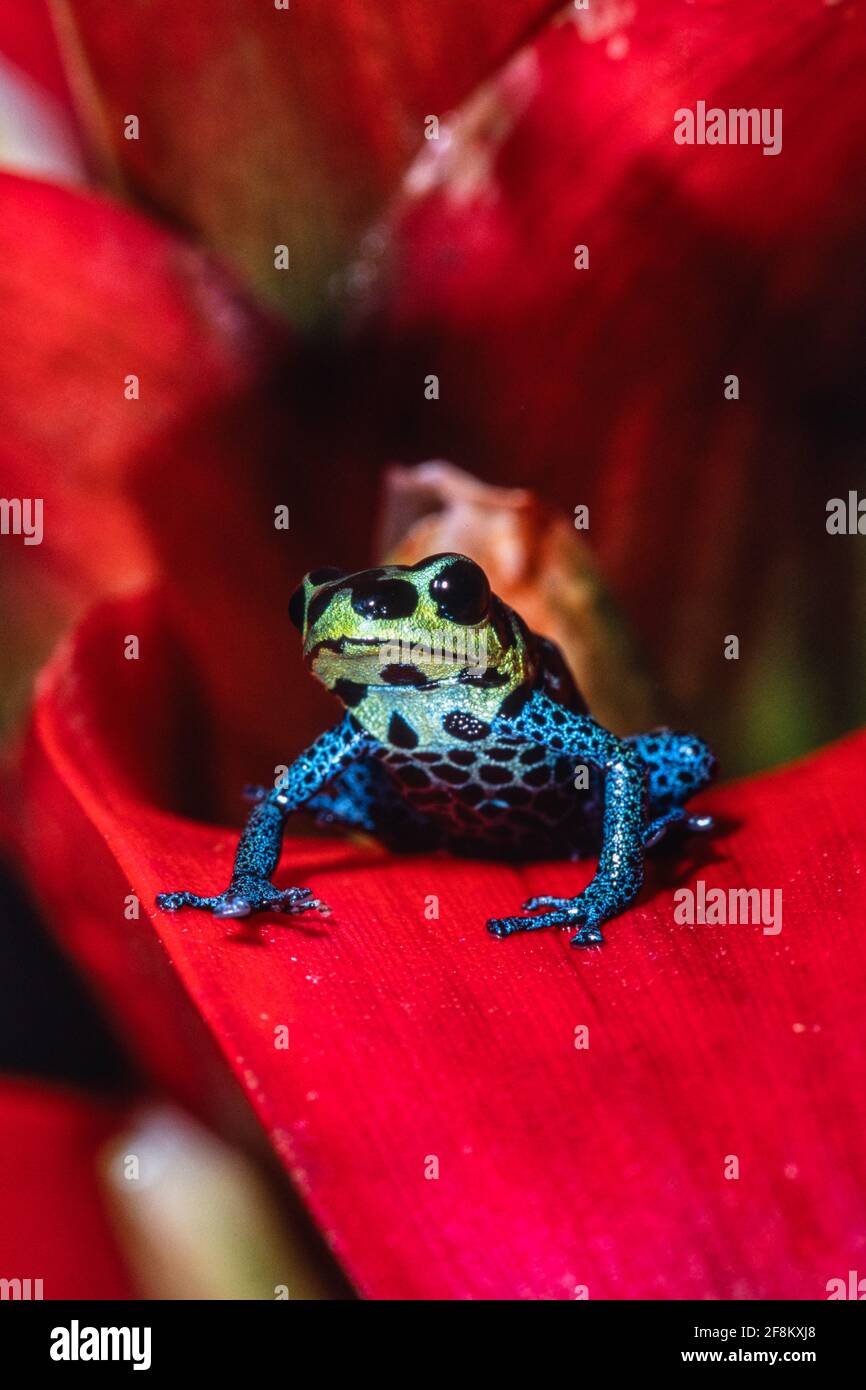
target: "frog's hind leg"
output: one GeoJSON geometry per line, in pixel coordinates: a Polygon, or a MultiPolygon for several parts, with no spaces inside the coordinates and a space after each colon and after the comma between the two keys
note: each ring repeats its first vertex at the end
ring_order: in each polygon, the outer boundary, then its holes
{"type": "Polygon", "coordinates": [[[647,824],[644,831],[644,845],[649,848],[659,844],[673,828],[678,826],[690,831],[705,832],[713,828],[714,822],[711,816],[689,814],[685,804],[712,781],[717,769],[716,758],[707,745],[695,735],[679,733],[668,729],[657,729],[627,739],[635,748],[647,768],[648,788],[647,824]]]}

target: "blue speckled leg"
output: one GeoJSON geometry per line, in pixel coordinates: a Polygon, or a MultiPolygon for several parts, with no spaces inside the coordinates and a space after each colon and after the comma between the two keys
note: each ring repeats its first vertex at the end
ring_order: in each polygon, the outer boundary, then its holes
{"type": "Polygon", "coordinates": [[[278,889],[269,881],[279,862],[284,827],[288,814],[309,801],[324,786],[355,760],[367,756],[370,750],[370,738],[350,715],[340,725],[322,735],[290,766],[285,785],[258,796],[240,840],[229,888],[213,897],[184,891],[160,894],[156,905],[167,912],[192,907],[210,911],[219,916],[241,917],[260,910],[276,910],[297,914],[312,909],[327,910],[326,905],[313,897],[310,888],[278,889]]]}
{"type": "Polygon", "coordinates": [[[711,782],[717,770],[717,760],[706,744],[697,736],[662,728],[628,738],[624,741],[634,749],[646,767],[648,780],[648,818],[662,834],[667,827],[684,821],[690,830],[707,830],[712,828],[712,818],[705,816],[687,816],[684,809],[687,802],[711,782]]]}
{"type": "Polygon", "coordinates": [[[583,946],[602,942],[601,924],[623,911],[639,892],[643,879],[644,846],[643,835],[646,819],[646,767],[634,748],[599,726],[591,718],[565,710],[540,692],[534,692],[518,714],[494,722],[494,732],[520,737],[598,767],[604,776],[605,786],[602,844],[597,873],[583,893],[568,899],[532,898],[523,905],[526,912],[542,907],[554,907],[537,917],[511,917],[489,920],[488,929],[498,937],[547,926],[579,925],[571,944],[583,946]]]}

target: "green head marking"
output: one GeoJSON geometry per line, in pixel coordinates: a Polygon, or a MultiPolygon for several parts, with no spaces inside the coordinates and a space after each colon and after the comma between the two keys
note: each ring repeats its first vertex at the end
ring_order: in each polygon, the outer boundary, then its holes
{"type": "Polygon", "coordinates": [[[291,600],[290,614],[303,635],[304,658],[315,675],[345,703],[368,729],[384,741],[392,713],[412,711],[412,724],[427,741],[442,741],[441,711],[458,709],[489,720],[507,694],[533,674],[524,624],[491,592],[484,570],[465,556],[448,553],[430,557],[413,566],[385,566],[349,574],[331,569],[310,572],[291,600]]]}

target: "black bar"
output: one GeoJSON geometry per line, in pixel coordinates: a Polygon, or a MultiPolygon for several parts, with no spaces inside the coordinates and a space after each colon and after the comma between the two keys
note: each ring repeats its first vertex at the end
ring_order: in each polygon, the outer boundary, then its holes
{"type": "Polygon", "coordinates": [[[355,1364],[367,1351],[374,1362],[400,1367],[407,1380],[422,1371],[427,1380],[438,1358],[452,1376],[456,1363],[479,1365],[487,1379],[501,1360],[509,1370],[511,1353],[522,1345],[534,1349],[536,1380],[560,1361],[571,1380],[601,1362],[609,1372],[636,1370],[642,1375],[714,1365],[736,1371],[741,1366],[762,1366],[769,1371],[796,1365],[826,1377],[837,1370],[857,1375],[866,1323],[858,1304],[839,1302],[569,1302],[534,1308],[528,1303],[437,1303],[432,1311],[423,1303],[382,1304],[351,1301],[337,1303],[264,1302],[0,1302],[0,1337],[5,1364],[64,1378],[83,1373],[91,1378],[107,1365],[111,1372],[145,1375],[213,1370],[221,1380],[241,1372],[246,1386],[279,1373],[289,1379],[316,1380],[320,1370],[331,1370],[335,1353],[342,1346],[355,1364]],[[341,1327],[346,1335],[338,1343],[328,1336],[341,1327]],[[424,1341],[405,1339],[418,1326],[424,1341]],[[79,1359],[53,1359],[54,1351],[79,1359]],[[458,1357],[452,1331],[464,1349],[458,1357]],[[106,1359],[88,1359],[94,1349],[106,1359]],[[473,1331],[483,1340],[464,1340],[473,1331]]]}

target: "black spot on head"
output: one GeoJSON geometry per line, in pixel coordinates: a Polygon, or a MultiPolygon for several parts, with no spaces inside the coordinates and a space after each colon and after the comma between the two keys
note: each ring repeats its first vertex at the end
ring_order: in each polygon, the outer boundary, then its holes
{"type": "Polygon", "coordinates": [[[396,619],[410,617],[415,610],[417,602],[417,592],[411,583],[403,579],[383,578],[376,571],[366,573],[353,583],[351,605],[355,613],[365,618],[375,620],[396,619]]]}
{"type": "Polygon", "coordinates": [[[515,749],[512,747],[503,747],[497,746],[486,749],[486,756],[494,761],[508,762],[512,760],[515,754],[515,749]]]}
{"type": "Polygon", "coordinates": [[[391,716],[388,728],[387,736],[390,743],[400,748],[415,748],[418,743],[418,735],[401,715],[395,711],[391,716]]]}
{"type": "Polygon", "coordinates": [[[491,667],[481,673],[477,673],[468,668],[461,671],[458,680],[461,685],[484,689],[498,688],[507,683],[508,677],[505,673],[491,667]]]}
{"type": "Polygon", "coordinates": [[[473,806],[478,804],[483,798],[484,794],[482,790],[475,782],[458,789],[457,796],[468,805],[473,806]]]}
{"type": "Polygon", "coordinates": [[[443,729],[451,736],[469,742],[478,740],[487,736],[490,731],[490,725],[484,721],[467,712],[460,710],[453,710],[447,714],[443,720],[443,729]]]}
{"type": "Polygon", "coordinates": [[[550,769],[546,764],[543,763],[538,766],[533,768],[528,773],[524,774],[523,781],[525,785],[533,787],[540,787],[549,781],[550,769]]]}
{"type": "Polygon", "coordinates": [[[429,591],[440,615],[449,621],[462,625],[473,625],[481,622],[487,613],[491,596],[489,583],[483,569],[467,558],[458,558],[441,570],[431,581],[429,591]]]}
{"type": "Polygon", "coordinates": [[[416,666],[406,663],[400,664],[390,664],[384,667],[381,672],[381,677],[384,684],[396,686],[425,686],[432,684],[427,675],[416,666]]]}
{"type": "Polygon", "coordinates": [[[366,696],[368,689],[368,685],[341,678],[334,683],[333,691],[343,702],[347,707],[352,708],[358,705],[366,696]]]}

